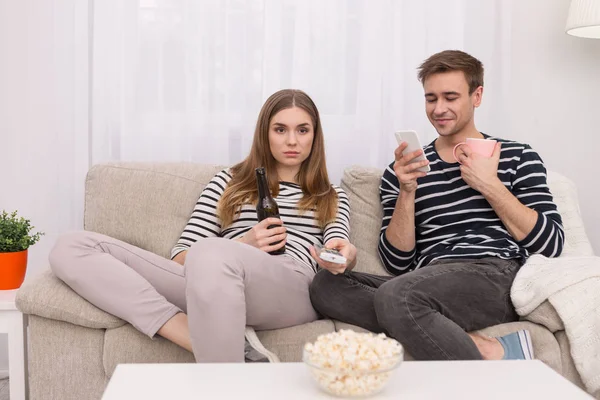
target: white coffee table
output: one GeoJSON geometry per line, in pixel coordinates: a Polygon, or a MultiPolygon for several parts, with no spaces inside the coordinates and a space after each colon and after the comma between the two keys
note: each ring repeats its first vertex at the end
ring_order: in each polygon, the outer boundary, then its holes
{"type": "Polygon", "coordinates": [[[10,384],[10,400],[24,400],[28,398],[28,389],[27,348],[27,317],[22,314],[16,307],[15,302],[15,298],[17,290],[0,290],[0,333],[8,333],[8,339],[9,372],[10,384]]]}
{"type": "MultiPolygon", "coordinates": [[[[153,400],[176,399],[181,400],[196,399],[329,399],[334,398],[319,390],[303,363],[282,363],[276,364],[256,363],[252,364],[122,364],[117,367],[102,398],[104,400],[119,400],[138,399],[153,400]]],[[[449,400],[484,399],[488,400],[501,399],[588,400],[592,397],[539,361],[457,361],[453,362],[406,362],[401,365],[383,392],[372,399],[400,399],[404,400],[441,399],[449,400]]]]}

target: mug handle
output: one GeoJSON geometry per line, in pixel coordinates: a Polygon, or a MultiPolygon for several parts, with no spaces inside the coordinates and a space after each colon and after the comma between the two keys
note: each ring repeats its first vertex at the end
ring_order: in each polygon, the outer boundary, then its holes
{"type": "Polygon", "coordinates": [[[456,152],[458,148],[462,145],[466,145],[468,143],[464,142],[461,142],[454,146],[453,151],[453,156],[458,163],[462,165],[462,164],[458,158],[457,157],[456,152]]]}

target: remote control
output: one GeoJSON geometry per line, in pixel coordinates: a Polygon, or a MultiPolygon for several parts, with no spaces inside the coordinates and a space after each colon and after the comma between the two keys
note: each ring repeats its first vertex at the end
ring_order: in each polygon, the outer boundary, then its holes
{"type": "Polygon", "coordinates": [[[335,249],[327,249],[316,243],[314,246],[318,256],[324,261],[330,262],[338,264],[345,264],[348,260],[335,249]]]}

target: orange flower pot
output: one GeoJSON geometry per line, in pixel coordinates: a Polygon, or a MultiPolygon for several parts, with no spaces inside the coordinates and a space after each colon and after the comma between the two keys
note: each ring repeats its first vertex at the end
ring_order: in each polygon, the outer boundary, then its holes
{"type": "Polygon", "coordinates": [[[16,289],[20,287],[24,280],[27,266],[27,250],[18,252],[0,253],[0,290],[7,290],[16,289]]]}

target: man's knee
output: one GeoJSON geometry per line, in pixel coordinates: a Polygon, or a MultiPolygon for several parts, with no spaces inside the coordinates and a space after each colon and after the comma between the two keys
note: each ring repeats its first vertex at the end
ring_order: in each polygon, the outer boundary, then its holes
{"type": "Polygon", "coordinates": [[[379,324],[388,332],[393,325],[394,331],[402,330],[409,327],[411,321],[410,312],[410,304],[413,303],[418,295],[407,281],[401,278],[395,278],[381,285],[376,292],[374,298],[374,306],[379,324]]]}
{"type": "Polygon", "coordinates": [[[335,275],[325,269],[321,269],[315,276],[309,288],[310,300],[316,310],[322,314],[328,315],[332,304],[333,304],[332,297],[337,297],[335,287],[339,286],[345,278],[343,274],[335,275]]]}

